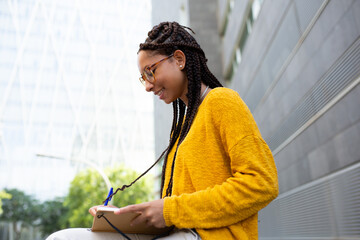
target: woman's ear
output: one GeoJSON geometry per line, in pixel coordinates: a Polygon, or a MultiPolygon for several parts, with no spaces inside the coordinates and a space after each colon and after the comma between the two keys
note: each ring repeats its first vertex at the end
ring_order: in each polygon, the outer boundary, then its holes
{"type": "Polygon", "coordinates": [[[186,57],[183,51],[179,50],[177,50],[174,52],[174,56],[173,56],[180,70],[183,70],[185,67],[186,61],[186,57]]]}

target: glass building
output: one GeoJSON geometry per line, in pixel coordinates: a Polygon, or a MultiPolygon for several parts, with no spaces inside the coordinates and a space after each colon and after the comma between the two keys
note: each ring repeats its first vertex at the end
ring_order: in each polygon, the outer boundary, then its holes
{"type": "Polygon", "coordinates": [[[88,167],[95,164],[99,168],[124,163],[140,172],[150,166],[154,159],[153,106],[153,97],[145,92],[138,80],[138,71],[136,61],[138,44],[144,40],[150,27],[150,18],[151,2],[142,0],[72,1],[48,1],[28,0],[26,1],[0,1],[0,188],[18,188],[43,200],[65,195],[70,182],[79,168],[88,167]]]}

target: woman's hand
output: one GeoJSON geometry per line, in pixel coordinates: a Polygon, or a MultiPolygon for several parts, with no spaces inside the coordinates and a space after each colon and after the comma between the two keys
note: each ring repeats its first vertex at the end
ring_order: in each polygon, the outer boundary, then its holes
{"type": "Polygon", "coordinates": [[[127,213],[131,212],[140,213],[140,215],[134,219],[131,223],[132,226],[144,222],[150,226],[153,226],[157,228],[162,228],[166,227],[165,221],[163,216],[163,212],[164,200],[162,199],[161,199],[153,201],[139,204],[127,206],[114,211],[114,214],[118,214],[127,213]]]}
{"type": "Polygon", "coordinates": [[[115,206],[110,205],[106,206],[102,205],[96,205],[98,206],[94,206],[89,209],[89,213],[93,216],[95,216],[97,211],[98,207],[109,207],[118,208],[115,206]]]}

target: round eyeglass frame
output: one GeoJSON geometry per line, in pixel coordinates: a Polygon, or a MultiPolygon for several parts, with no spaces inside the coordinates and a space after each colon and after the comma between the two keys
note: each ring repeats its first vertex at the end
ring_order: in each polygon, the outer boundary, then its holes
{"type": "Polygon", "coordinates": [[[145,66],[144,69],[144,71],[139,78],[140,82],[145,86],[146,82],[147,81],[152,84],[156,82],[155,73],[154,75],[153,68],[154,68],[162,62],[172,57],[175,54],[170,54],[170,55],[156,62],[149,66],[145,66]]]}

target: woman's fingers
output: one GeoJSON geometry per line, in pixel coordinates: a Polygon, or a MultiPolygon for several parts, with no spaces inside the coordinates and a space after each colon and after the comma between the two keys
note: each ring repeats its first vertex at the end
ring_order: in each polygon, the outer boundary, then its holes
{"type": "Polygon", "coordinates": [[[96,213],[98,209],[98,207],[109,207],[116,208],[116,206],[108,205],[110,206],[98,205],[96,206],[94,206],[89,209],[89,213],[93,216],[96,216],[96,213]]]}
{"type": "Polygon", "coordinates": [[[165,221],[163,217],[163,199],[153,201],[149,202],[140,204],[132,205],[127,206],[114,211],[115,214],[122,214],[131,212],[135,213],[139,213],[139,217],[138,215],[132,222],[131,225],[136,225],[140,223],[145,223],[156,227],[161,228],[166,226],[165,221]]]}
{"type": "Polygon", "coordinates": [[[97,211],[98,206],[94,206],[89,209],[89,213],[93,216],[95,216],[97,211]]]}
{"type": "Polygon", "coordinates": [[[143,204],[129,205],[125,207],[119,208],[119,209],[114,211],[114,214],[118,214],[117,215],[125,213],[134,212],[139,212],[141,213],[144,209],[145,208],[144,205],[148,203],[141,203],[143,204]]]}

